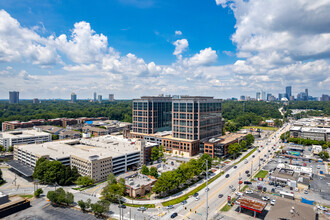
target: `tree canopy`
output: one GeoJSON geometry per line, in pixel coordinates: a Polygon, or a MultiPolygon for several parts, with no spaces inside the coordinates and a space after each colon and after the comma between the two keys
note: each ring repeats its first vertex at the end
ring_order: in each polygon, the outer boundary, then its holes
{"type": "Polygon", "coordinates": [[[121,177],[117,183],[117,181],[114,175],[111,173],[108,177],[108,179],[106,187],[104,187],[101,194],[103,195],[105,199],[111,202],[115,202],[118,203],[121,198],[124,194],[126,189],[125,182],[126,181],[122,178],[121,177]]]}
{"type": "Polygon", "coordinates": [[[73,194],[69,192],[66,192],[62,189],[64,188],[59,188],[54,191],[48,191],[47,196],[48,199],[52,202],[58,204],[64,204],[68,205],[73,204],[74,200],[74,196],[73,194]]]}
{"type": "Polygon", "coordinates": [[[93,185],[95,181],[90,177],[88,176],[81,176],[76,180],[76,184],[79,185],[84,186],[88,186],[93,185]]]}

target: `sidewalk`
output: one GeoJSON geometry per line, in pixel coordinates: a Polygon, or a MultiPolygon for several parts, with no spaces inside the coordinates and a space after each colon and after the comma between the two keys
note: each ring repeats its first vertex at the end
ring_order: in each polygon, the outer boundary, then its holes
{"type": "MultiPolygon", "coordinates": [[[[146,200],[132,200],[127,198],[123,198],[123,200],[125,203],[138,204],[159,204],[179,197],[188,193],[196,188],[202,184],[206,182],[206,181],[207,180],[203,179],[184,190],[168,197],[162,198],[164,199],[146,200]]],[[[250,152],[250,151],[254,149],[252,148],[247,151],[243,153],[242,154],[242,155],[234,160],[230,161],[226,166],[221,169],[219,169],[213,173],[215,174],[209,177],[211,178],[220,173],[226,167],[231,166],[236,162],[237,162],[243,157],[250,152]]]]}

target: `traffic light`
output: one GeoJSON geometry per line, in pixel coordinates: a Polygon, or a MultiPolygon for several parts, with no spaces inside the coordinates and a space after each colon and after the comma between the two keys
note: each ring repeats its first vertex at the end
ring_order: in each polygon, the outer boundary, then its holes
{"type": "Polygon", "coordinates": [[[190,213],[192,211],[190,208],[190,213]]]}
{"type": "Polygon", "coordinates": [[[188,207],[185,207],[185,211],[187,208],[188,207]]]}

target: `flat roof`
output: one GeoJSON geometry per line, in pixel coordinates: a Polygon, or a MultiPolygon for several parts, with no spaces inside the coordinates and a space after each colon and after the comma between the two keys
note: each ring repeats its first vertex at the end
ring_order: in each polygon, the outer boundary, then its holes
{"type": "Polygon", "coordinates": [[[129,186],[134,189],[137,189],[140,188],[143,184],[144,186],[157,181],[157,179],[153,179],[145,175],[139,174],[135,174],[133,175],[125,178],[125,183],[128,187],[129,186]]]}
{"type": "Polygon", "coordinates": [[[211,138],[207,141],[205,142],[210,143],[215,143],[220,142],[224,144],[226,144],[230,143],[235,140],[242,137],[246,136],[248,134],[233,133],[229,133],[231,134],[228,134],[214,138],[211,138]]]}
{"type": "Polygon", "coordinates": [[[1,138],[9,138],[13,139],[20,138],[25,138],[37,136],[48,136],[51,134],[41,131],[34,130],[29,129],[31,130],[19,130],[3,132],[0,133],[2,136],[1,138]]]}
{"type": "Polygon", "coordinates": [[[173,140],[187,142],[194,142],[199,140],[192,140],[186,139],[176,138],[171,135],[165,135],[167,136],[163,136],[163,138],[173,140]]]}
{"type": "Polygon", "coordinates": [[[121,137],[107,135],[105,136],[97,137],[89,139],[66,140],[60,141],[48,142],[41,144],[17,145],[18,148],[36,155],[42,156],[47,155],[54,159],[59,159],[69,157],[70,155],[79,157],[87,160],[91,160],[90,157],[93,156],[98,156],[100,160],[103,158],[112,157],[112,158],[134,153],[139,152],[139,151],[134,141],[130,141],[121,137]]]}
{"type": "Polygon", "coordinates": [[[7,161],[6,163],[13,168],[13,169],[27,177],[31,177],[32,176],[34,171],[33,168],[28,167],[27,165],[19,162],[20,161],[14,160],[10,160],[12,161],[7,161]]]}
{"type": "Polygon", "coordinates": [[[251,210],[256,211],[260,213],[263,211],[267,204],[267,203],[261,200],[247,196],[243,195],[244,196],[238,197],[240,198],[236,200],[235,204],[239,205],[244,208],[250,209],[251,210]]]}
{"type": "Polygon", "coordinates": [[[64,129],[63,127],[60,127],[48,125],[43,125],[45,126],[38,126],[35,128],[41,128],[43,131],[48,132],[53,134],[58,132],[64,129]]]}

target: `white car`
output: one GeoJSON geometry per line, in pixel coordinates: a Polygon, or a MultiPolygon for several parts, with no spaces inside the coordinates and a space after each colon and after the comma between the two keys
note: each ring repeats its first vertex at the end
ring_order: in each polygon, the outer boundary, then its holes
{"type": "Polygon", "coordinates": [[[236,196],[242,196],[244,194],[240,192],[236,192],[236,194],[235,192],[236,196]]]}
{"type": "Polygon", "coordinates": [[[248,194],[253,194],[253,191],[251,190],[246,190],[245,193],[248,194]]]}
{"type": "Polygon", "coordinates": [[[271,205],[275,205],[276,199],[275,201],[274,199],[270,201],[270,203],[271,205]]]}
{"type": "Polygon", "coordinates": [[[195,200],[195,201],[199,201],[200,199],[200,197],[196,197],[195,200]]]}
{"type": "Polygon", "coordinates": [[[268,201],[269,199],[269,197],[267,196],[265,196],[263,197],[262,198],[263,201],[268,201]]]}

